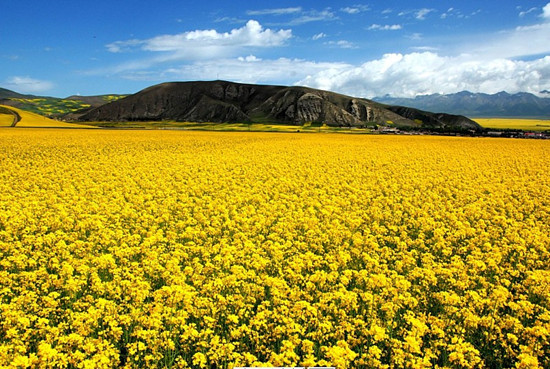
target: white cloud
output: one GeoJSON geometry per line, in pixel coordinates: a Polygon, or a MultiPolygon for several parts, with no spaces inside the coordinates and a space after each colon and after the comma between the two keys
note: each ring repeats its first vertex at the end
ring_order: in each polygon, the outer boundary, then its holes
{"type": "Polygon", "coordinates": [[[270,83],[292,85],[303,85],[367,98],[387,94],[412,97],[419,94],[450,93],[466,90],[474,92],[494,93],[505,90],[511,93],[521,91],[536,93],[542,90],[550,90],[550,56],[528,61],[517,61],[500,58],[489,60],[477,59],[467,55],[450,56],[442,56],[435,52],[414,52],[407,54],[387,54],[377,59],[358,65],[345,63],[323,62],[288,58],[264,59],[251,55],[241,57],[203,60],[163,70],[130,70],[120,74],[123,78],[159,82],[169,80],[210,80],[216,78],[246,83],[270,83]]]}
{"type": "Polygon", "coordinates": [[[461,52],[476,55],[480,58],[490,59],[499,58],[514,58],[535,55],[545,54],[550,52],[550,44],[548,41],[548,35],[550,35],[550,22],[516,28],[515,29],[502,32],[492,37],[487,37],[477,44],[470,44],[462,47],[461,52]]]}
{"type": "Polygon", "coordinates": [[[210,80],[216,78],[246,83],[270,83],[290,85],[303,85],[367,98],[387,94],[412,97],[419,94],[450,93],[466,90],[474,92],[494,93],[505,90],[511,93],[522,91],[537,93],[542,90],[550,90],[550,56],[530,61],[516,61],[505,59],[481,60],[465,55],[450,57],[440,55],[434,52],[414,52],[407,54],[388,54],[360,65],[354,65],[346,63],[320,62],[291,58],[264,59],[251,55],[243,57],[208,60],[202,60],[161,71],[131,71],[121,75],[125,78],[159,82],[169,80],[210,80]]]}
{"type": "Polygon", "coordinates": [[[324,33],[322,32],[317,34],[316,34],[311,38],[314,40],[319,40],[319,39],[327,37],[328,36],[324,33]]]}
{"type": "MultiPolygon", "coordinates": [[[[501,32],[492,36],[476,37],[477,43],[472,42],[443,51],[430,45],[424,45],[413,48],[417,52],[387,54],[379,58],[361,64],[335,70],[323,71],[308,76],[297,83],[313,87],[335,91],[352,95],[370,97],[389,93],[395,96],[414,96],[418,94],[441,93],[449,93],[467,90],[478,92],[494,93],[504,90],[510,92],[526,91],[536,93],[542,90],[550,90],[550,44],[547,39],[550,32],[550,22],[542,22],[538,24],[521,27],[501,32]],[[516,60],[521,57],[527,60],[516,60]]],[[[415,34],[410,37],[416,40],[423,39],[421,34],[415,34]]],[[[454,9],[449,9],[448,12],[459,13],[454,9]]],[[[545,8],[550,12],[550,2],[545,8]]],[[[371,29],[383,28],[374,25],[371,29]]]]}
{"type": "Polygon", "coordinates": [[[336,15],[330,9],[326,9],[321,11],[312,11],[306,12],[302,15],[285,23],[286,25],[293,26],[300,25],[313,22],[324,21],[331,21],[337,19],[336,15]]]}
{"type": "Polygon", "coordinates": [[[423,39],[423,34],[421,33],[414,33],[406,37],[408,38],[415,41],[418,41],[423,39]]]}
{"type": "Polygon", "coordinates": [[[246,12],[249,15],[254,15],[252,16],[261,15],[285,15],[289,14],[298,13],[302,11],[302,7],[291,7],[287,8],[266,9],[260,10],[250,10],[246,12]]]}
{"type": "Polygon", "coordinates": [[[368,26],[368,30],[398,30],[402,29],[402,26],[398,24],[389,25],[385,25],[373,24],[369,27],[368,26]]]}
{"type": "Polygon", "coordinates": [[[451,17],[460,18],[466,18],[466,17],[461,11],[451,7],[452,8],[448,8],[446,12],[442,13],[440,17],[442,19],[446,19],[451,17]]]}
{"type": "Polygon", "coordinates": [[[417,51],[423,51],[421,52],[428,51],[432,51],[434,52],[440,50],[436,47],[428,46],[415,46],[417,47],[413,47],[410,49],[417,51]]]}
{"type": "Polygon", "coordinates": [[[108,51],[115,53],[130,51],[133,47],[141,45],[145,42],[144,41],[136,39],[131,39],[133,40],[121,41],[117,41],[110,44],[106,45],[108,51]]]}
{"type": "Polygon", "coordinates": [[[248,20],[246,19],[235,17],[231,17],[225,16],[223,17],[219,17],[214,20],[215,23],[220,23],[239,24],[245,23],[248,20]]]}
{"type": "Polygon", "coordinates": [[[354,5],[356,6],[341,8],[340,10],[343,12],[350,14],[358,14],[362,12],[365,12],[371,9],[366,5],[354,5]]]}
{"type": "Polygon", "coordinates": [[[481,9],[477,9],[477,10],[472,12],[470,15],[471,16],[475,16],[483,12],[482,11],[481,9]]]}
{"type": "Polygon", "coordinates": [[[55,85],[51,82],[42,80],[35,79],[28,76],[14,76],[7,79],[2,85],[6,88],[13,90],[20,93],[38,93],[47,91],[52,89],[55,85]]]}
{"type": "Polygon", "coordinates": [[[253,55],[248,55],[250,56],[242,57],[238,57],[237,60],[241,62],[261,62],[262,60],[262,59],[257,57],[253,55]]]}
{"type": "Polygon", "coordinates": [[[449,93],[467,90],[478,92],[494,93],[504,90],[509,92],[526,91],[535,93],[550,88],[550,56],[528,62],[503,59],[495,59],[491,61],[473,59],[467,56],[445,57],[432,52],[404,54],[386,54],[382,58],[367,62],[361,65],[318,72],[303,79],[298,84],[335,91],[357,96],[372,97],[389,93],[395,96],[414,96],[418,94],[449,93]]]}
{"type": "MultiPolygon", "coordinates": [[[[250,54],[261,48],[283,46],[292,38],[292,30],[265,29],[256,21],[249,21],[245,26],[223,33],[216,30],[197,30],[174,35],[165,35],[143,40],[120,41],[110,45],[113,51],[139,50],[149,52],[150,59],[133,60],[104,72],[116,74],[128,79],[140,79],[157,82],[178,79],[188,80],[217,78],[249,83],[299,84],[343,93],[356,96],[371,97],[389,93],[395,96],[413,96],[420,94],[457,92],[463,90],[492,93],[504,90],[509,92],[526,91],[536,93],[542,90],[550,90],[550,55],[550,45],[547,40],[550,29],[550,22],[515,28],[492,35],[479,35],[473,45],[471,40],[461,46],[450,46],[447,50],[436,48],[427,41],[414,42],[409,49],[416,52],[387,54],[361,64],[335,63],[289,58],[263,59],[250,54]],[[524,56],[530,56],[528,61],[512,59],[524,56]]],[[[324,19],[335,19],[333,13],[328,9],[322,12],[302,12],[292,22],[298,23],[324,19]]],[[[398,24],[371,24],[370,30],[398,30],[403,28],[398,24]]],[[[355,48],[355,44],[345,40],[324,42],[328,47],[355,48]]],[[[409,17],[425,17],[434,10],[424,9],[408,12],[409,17]]],[[[413,40],[422,40],[424,35],[418,33],[406,36],[413,40]]],[[[328,35],[321,32],[312,36],[312,40],[320,40],[328,35]]],[[[450,7],[446,13],[457,17],[460,11],[450,7]]],[[[550,12],[550,3],[541,10],[541,17],[550,12]]]]}
{"type": "Polygon", "coordinates": [[[415,18],[419,20],[425,20],[427,15],[430,13],[436,11],[433,9],[424,8],[415,12],[415,18]]]}
{"type": "MultiPolygon", "coordinates": [[[[107,49],[113,53],[132,52],[140,56],[113,66],[93,70],[83,71],[87,75],[114,75],[123,73],[135,75],[138,71],[148,77],[146,70],[165,63],[188,62],[200,60],[209,60],[232,57],[241,54],[245,50],[277,47],[284,46],[292,37],[292,31],[288,29],[274,30],[262,27],[260,23],[254,20],[249,20],[243,27],[234,29],[229,32],[219,32],[213,29],[209,30],[196,30],[173,35],[162,35],[143,40],[135,39],[124,41],[117,41],[107,45],[107,49]]],[[[158,75],[158,72],[153,72],[153,75],[158,75]]]]}
{"type": "MultiPolygon", "coordinates": [[[[343,71],[353,66],[343,63],[316,62],[300,59],[281,58],[275,59],[260,59],[253,55],[245,57],[231,58],[215,60],[201,61],[166,70],[156,76],[148,76],[148,79],[164,80],[168,79],[197,80],[209,80],[215,78],[245,83],[273,83],[290,85],[311,75],[326,71],[343,71]]],[[[131,79],[142,79],[142,75],[138,73],[129,73],[125,77],[131,79]]]]}
{"type": "Polygon", "coordinates": [[[140,40],[136,39],[124,41],[117,41],[106,46],[110,52],[121,52],[139,48],[144,51],[163,52],[167,52],[178,53],[181,58],[191,59],[206,57],[212,57],[216,55],[222,56],[229,51],[245,47],[271,47],[283,45],[286,41],[292,37],[292,30],[282,30],[276,31],[269,29],[264,29],[258,21],[250,20],[241,28],[234,29],[229,32],[221,33],[215,30],[196,30],[173,35],[163,35],[144,40],[140,40]]]}
{"type": "Polygon", "coordinates": [[[357,8],[345,7],[347,8],[342,8],[341,11],[350,14],[356,14],[360,12],[361,11],[357,8]]]}
{"type": "Polygon", "coordinates": [[[542,17],[550,20],[550,3],[547,3],[543,8],[543,10],[542,17]]]}
{"type": "Polygon", "coordinates": [[[341,40],[337,41],[330,41],[325,43],[326,45],[340,47],[340,48],[349,49],[357,48],[357,46],[353,43],[349,41],[345,40],[341,40]]]}
{"type": "Polygon", "coordinates": [[[525,11],[521,11],[519,14],[520,17],[523,17],[533,12],[538,10],[538,8],[534,7],[531,8],[525,11]]]}
{"type": "Polygon", "coordinates": [[[329,8],[322,10],[304,10],[300,7],[294,7],[292,8],[266,9],[260,10],[251,10],[247,11],[247,15],[254,16],[272,15],[275,16],[286,15],[288,20],[276,23],[272,22],[270,24],[274,24],[288,26],[294,26],[301,25],[313,22],[326,21],[332,21],[338,19],[334,12],[329,8]]]}

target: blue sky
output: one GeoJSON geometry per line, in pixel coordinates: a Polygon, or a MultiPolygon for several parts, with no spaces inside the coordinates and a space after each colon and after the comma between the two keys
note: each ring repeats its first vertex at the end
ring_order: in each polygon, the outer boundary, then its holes
{"type": "Polygon", "coordinates": [[[112,93],[134,93],[148,86],[167,81],[178,81],[223,79],[237,82],[309,86],[367,98],[384,95],[403,96],[464,91],[494,93],[504,90],[509,92],[550,90],[550,2],[525,0],[473,1],[341,1],[222,1],[108,0],[85,1],[73,0],[1,0],[3,17],[0,26],[0,86],[18,92],[63,97],[75,94],[88,95],[112,93]]]}

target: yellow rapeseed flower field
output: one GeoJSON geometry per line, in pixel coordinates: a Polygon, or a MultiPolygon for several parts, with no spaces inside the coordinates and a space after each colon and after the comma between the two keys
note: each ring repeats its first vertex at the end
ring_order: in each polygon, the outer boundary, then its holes
{"type": "Polygon", "coordinates": [[[484,128],[503,129],[516,129],[538,131],[546,131],[550,130],[550,120],[546,119],[533,119],[511,118],[472,118],[484,128]]]}
{"type": "Polygon", "coordinates": [[[4,111],[0,113],[0,126],[10,126],[13,122],[13,115],[5,113],[6,110],[10,110],[18,114],[21,119],[16,125],[18,127],[29,127],[52,128],[98,128],[96,127],[80,124],[63,122],[48,118],[44,116],[21,109],[9,106],[0,105],[0,109],[4,111]]]}
{"type": "Polygon", "coordinates": [[[550,141],[471,138],[268,133],[5,129],[0,131],[0,368],[230,368],[234,366],[333,366],[345,368],[550,368],[550,141]]]}
{"type": "Polygon", "coordinates": [[[5,114],[1,112],[0,113],[0,127],[8,127],[12,125],[14,119],[13,115],[9,114],[5,114]]]}

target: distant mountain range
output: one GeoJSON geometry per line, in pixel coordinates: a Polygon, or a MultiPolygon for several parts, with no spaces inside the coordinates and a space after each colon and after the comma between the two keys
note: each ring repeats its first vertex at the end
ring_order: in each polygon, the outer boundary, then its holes
{"type": "MultiPolygon", "coordinates": [[[[542,98],[532,94],[523,92],[512,94],[501,92],[495,94],[473,93],[466,91],[452,94],[441,94],[421,95],[414,98],[403,98],[387,96],[373,98],[374,101],[386,104],[413,107],[417,109],[463,115],[470,117],[519,117],[546,118],[550,117],[550,97],[546,97],[542,98]]],[[[541,91],[542,94],[547,91],[541,91]]]]}
{"type": "Polygon", "coordinates": [[[301,124],[309,122],[338,126],[362,126],[385,125],[405,126],[421,129],[479,129],[478,125],[466,117],[550,117],[550,98],[541,98],[529,93],[510,94],[505,92],[494,94],[472,93],[467,91],[444,95],[440,94],[422,95],[415,98],[397,98],[389,96],[377,97],[370,100],[304,87],[243,84],[224,81],[196,81],[192,82],[175,82],[159,84],[130,95],[73,96],[65,98],[26,95],[0,88],[0,104],[9,105],[59,119],[89,121],[136,121],[167,120],[201,122],[241,122],[301,124]]]}
{"type": "MultiPolygon", "coordinates": [[[[550,91],[543,90],[540,94],[545,94],[549,97],[541,97],[525,92],[511,94],[504,92],[494,94],[472,93],[467,91],[451,94],[441,94],[421,95],[414,98],[405,98],[386,96],[372,98],[376,102],[393,106],[404,106],[431,112],[444,112],[448,114],[461,115],[472,117],[519,117],[546,118],[550,117],[550,91]]],[[[63,99],[52,97],[28,95],[18,93],[4,88],[0,88],[0,104],[9,105],[52,117],[68,119],[78,119],[84,112],[101,106],[109,102],[125,97],[125,95],[71,96],[63,99]]]]}

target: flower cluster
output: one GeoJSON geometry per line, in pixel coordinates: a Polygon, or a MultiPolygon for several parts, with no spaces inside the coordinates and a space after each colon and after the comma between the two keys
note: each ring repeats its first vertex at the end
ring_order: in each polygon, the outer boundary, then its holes
{"type": "Polygon", "coordinates": [[[231,368],[235,366],[335,366],[339,368],[550,368],[550,203],[549,142],[472,138],[203,132],[27,130],[0,131],[0,368],[231,368]]]}

